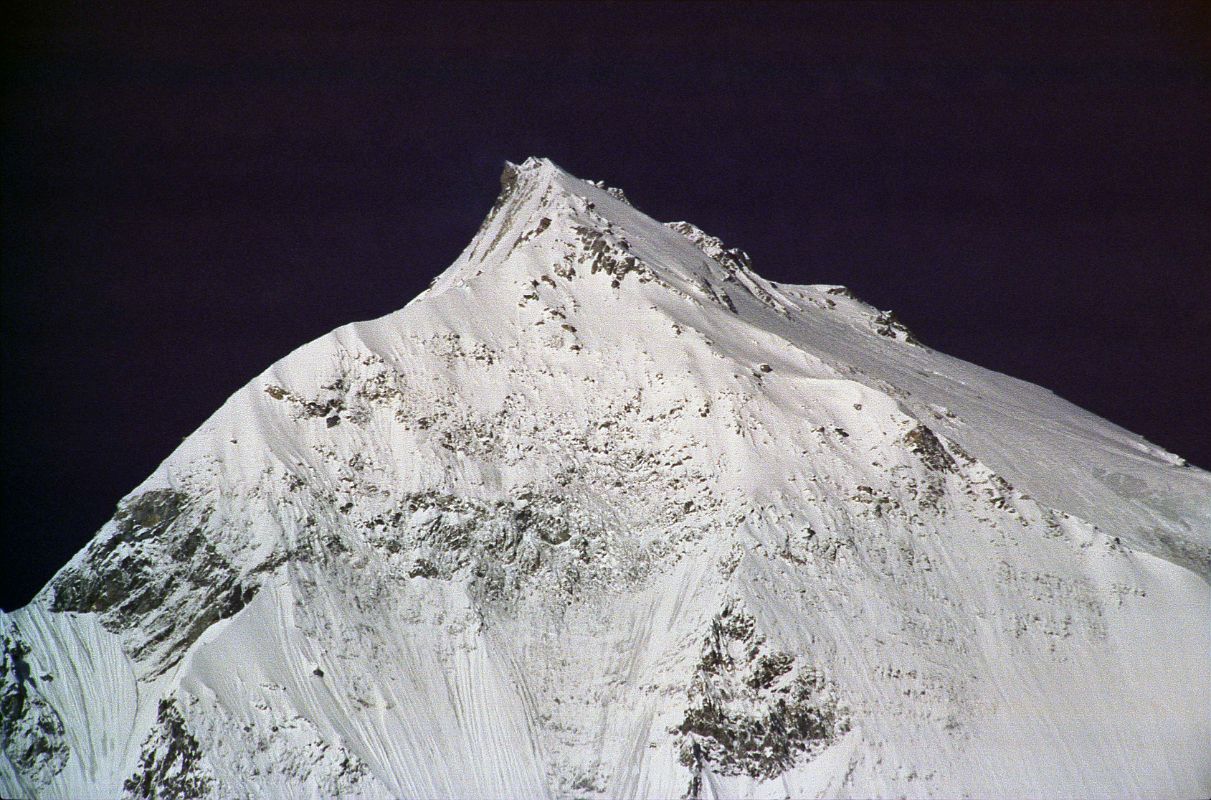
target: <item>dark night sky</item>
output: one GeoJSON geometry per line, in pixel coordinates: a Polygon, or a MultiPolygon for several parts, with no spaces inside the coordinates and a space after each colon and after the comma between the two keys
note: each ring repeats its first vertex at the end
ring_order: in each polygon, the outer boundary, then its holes
{"type": "Polygon", "coordinates": [[[1043,386],[1204,466],[1211,466],[1208,390],[1211,386],[1211,78],[1206,5],[546,5],[364,6],[326,3],[253,11],[254,4],[119,4],[33,5],[3,23],[2,229],[3,279],[3,546],[0,607],[18,607],[110,517],[114,505],[235,390],[291,349],[345,322],[379,316],[403,305],[458,254],[493,201],[503,160],[544,154],[576,174],[624,187],[638,207],[660,219],[688,219],[752,253],[758,272],[776,281],[843,283],[880,308],[893,308],[928,345],[1043,386]]]}

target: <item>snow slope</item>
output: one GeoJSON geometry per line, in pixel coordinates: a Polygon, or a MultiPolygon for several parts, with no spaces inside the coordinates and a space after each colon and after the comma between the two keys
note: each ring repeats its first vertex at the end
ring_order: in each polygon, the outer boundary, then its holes
{"type": "Polygon", "coordinates": [[[1211,586],[1211,475],[1037,387],[945,356],[918,343],[899,322],[834,286],[778,286],[755,275],[746,256],[687,223],[658,224],[630,206],[620,191],[578,180],[544,159],[506,168],[501,197],[462,256],[406,308],[378,320],[345,326],[291,353],[238,392],[119,505],[116,515],[25,609],[0,617],[0,795],[20,797],[873,797],[1197,797],[1211,795],[1211,586]]]}

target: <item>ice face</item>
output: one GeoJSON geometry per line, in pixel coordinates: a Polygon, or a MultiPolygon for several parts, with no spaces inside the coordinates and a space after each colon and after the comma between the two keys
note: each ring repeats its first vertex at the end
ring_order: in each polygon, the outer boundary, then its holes
{"type": "Polygon", "coordinates": [[[2,618],[0,794],[7,796],[590,797],[921,795],[1034,796],[1201,796],[1209,793],[1207,629],[1211,476],[1038,388],[942,355],[915,340],[903,323],[835,286],[783,286],[761,279],[748,255],[687,223],[656,223],[607,186],[581,181],[541,158],[506,167],[500,196],[467,249],[423,294],[391,316],[345,326],[289,354],[237,393],[119,505],[116,515],[27,608],[2,618]]]}

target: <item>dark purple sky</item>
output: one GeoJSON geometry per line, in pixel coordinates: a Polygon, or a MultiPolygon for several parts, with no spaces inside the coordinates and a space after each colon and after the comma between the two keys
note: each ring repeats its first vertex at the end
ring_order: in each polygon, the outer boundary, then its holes
{"type": "Polygon", "coordinates": [[[844,283],[881,308],[894,308],[928,345],[1039,384],[1202,465],[1211,467],[1211,149],[1211,87],[1207,4],[875,5],[457,5],[447,8],[291,4],[267,11],[242,3],[33,4],[4,22],[2,159],[3,349],[3,547],[0,607],[19,606],[109,518],[115,504],[232,392],[287,351],[348,321],[379,316],[404,304],[455,257],[493,201],[503,160],[544,154],[578,175],[622,186],[640,208],[660,219],[688,219],[753,254],[757,270],[774,281],[844,283]]]}

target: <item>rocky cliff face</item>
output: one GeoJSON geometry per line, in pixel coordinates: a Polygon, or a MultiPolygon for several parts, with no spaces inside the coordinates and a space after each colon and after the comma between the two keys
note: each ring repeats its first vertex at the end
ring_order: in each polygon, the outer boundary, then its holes
{"type": "Polygon", "coordinates": [[[0,617],[0,795],[22,797],[430,797],[1203,796],[1211,792],[1208,576],[1211,571],[1211,476],[1036,387],[951,359],[919,343],[899,321],[834,286],[779,286],[757,276],[747,255],[685,222],[660,225],[633,208],[619,191],[577,180],[543,160],[507,167],[500,197],[465,253],[415,301],[389,317],[343,327],[287,356],[236,394],[119,506],[114,518],[26,609],[0,617]]]}

